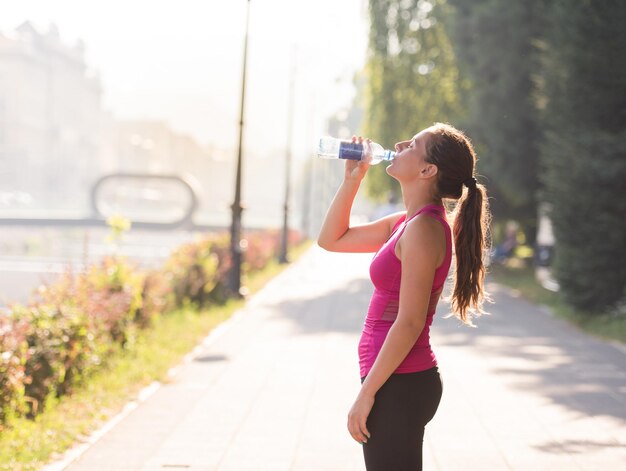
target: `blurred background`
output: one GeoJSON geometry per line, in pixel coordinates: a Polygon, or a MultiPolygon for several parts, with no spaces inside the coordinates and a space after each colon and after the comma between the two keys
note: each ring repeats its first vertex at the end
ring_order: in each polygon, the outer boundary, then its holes
{"type": "MultiPolygon", "coordinates": [[[[249,7],[246,92],[242,141],[242,199],[244,229],[281,228],[288,210],[288,227],[313,239],[341,175],[342,164],[315,159],[315,145],[320,135],[368,135],[387,148],[437,121],[447,121],[466,131],[478,149],[480,182],[486,183],[494,216],[492,261],[504,264],[514,259],[534,268],[545,288],[562,291],[574,307],[603,311],[623,300],[626,276],[625,229],[626,58],[625,10],[621,2],[573,3],[536,0],[511,4],[498,0],[362,0],[303,2],[276,0],[214,2],[184,1],[87,2],[26,0],[4,8],[0,25],[0,301],[23,301],[39,280],[55,276],[68,261],[79,266],[110,251],[104,242],[107,218],[118,214],[134,223],[117,249],[147,266],[165,259],[172,248],[199,233],[227,230],[231,223],[238,147],[246,16],[249,7]]],[[[399,190],[380,165],[372,170],[354,213],[364,220],[398,208],[399,190]]]]}
{"type": "MultiPolygon", "coordinates": [[[[201,232],[227,230],[231,224],[239,130],[247,2],[146,1],[97,4],[71,1],[27,1],[4,8],[0,23],[0,285],[0,303],[23,301],[40,280],[51,280],[69,262],[80,268],[87,253],[93,260],[111,251],[104,241],[108,229],[86,221],[118,214],[133,221],[133,227],[120,242],[119,251],[145,265],[157,265],[175,246],[201,232]],[[166,224],[185,219],[194,197],[198,203],[187,226],[140,228],[140,221],[166,224]],[[189,183],[194,194],[180,181],[137,177],[101,179],[115,173],[177,176],[189,183]]],[[[291,179],[289,227],[313,237],[336,185],[331,181],[338,166],[322,165],[312,159],[318,137],[327,130],[329,116],[352,106],[355,94],[354,75],[364,67],[367,42],[367,5],[363,1],[304,3],[276,0],[250,3],[241,185],[244,228],[279,228],[283,224],[286,180],[291,179]],[[286,153],[293,159],[288,178],[286,170],[286,153]]],[[[357,132],[360,123],[354,118],[343,134],[357,132]]]]}

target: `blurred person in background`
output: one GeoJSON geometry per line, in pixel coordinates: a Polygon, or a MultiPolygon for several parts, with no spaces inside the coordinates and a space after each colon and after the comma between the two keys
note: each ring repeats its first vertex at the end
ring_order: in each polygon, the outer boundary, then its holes
{"type": "Polygon", "coordinates": [[[494,248],[493,255],[494,262],[504,263],[515,254],[515,250],[518,244],[517,237],[518,225],[513,221],[508,221],[506,225],[504,237],[501,243],[494,248]]]}

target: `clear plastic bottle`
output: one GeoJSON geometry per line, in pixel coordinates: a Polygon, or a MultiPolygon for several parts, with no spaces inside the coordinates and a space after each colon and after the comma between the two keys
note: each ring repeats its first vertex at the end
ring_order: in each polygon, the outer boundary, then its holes
{"type": "Polygon", "coordinates": [[[319,157],[331,159],[339,159],[364,160],[371,165],[377,164],[383,161],[389,161],[393,159],[396,153],[392,151],[386,150],[380,145],[374,142],[370,143],[371,150],[371,154],[365,152],[364,144],[354,143],[348,140],[343,140],[333,137],[325,136],[320,139],[317,153],[319,157]]]}

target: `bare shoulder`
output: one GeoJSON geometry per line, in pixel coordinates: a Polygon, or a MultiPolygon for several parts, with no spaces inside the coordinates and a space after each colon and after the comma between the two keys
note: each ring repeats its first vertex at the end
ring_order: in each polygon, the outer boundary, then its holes
{"type": "Polygon", "coordinates": [[[419,254],[420,258],[426,256],[433,256],[439,265],[443,260],[445,252],[445,233],[441,223],[434,218],[424,214],[420,214],[414,218],[409,222],[396,247],[396,253],[400,259],[403,251],[419,254]]]}
{"type": "Polygon", "coordinates": [[[438,240],[445,236],[444,230],[442,224],[436,219],[425,214],[420,214],[409,222],[405,231],[408,234],[409,238],[416,238],[423,241],[434,240],[438,240]]]}

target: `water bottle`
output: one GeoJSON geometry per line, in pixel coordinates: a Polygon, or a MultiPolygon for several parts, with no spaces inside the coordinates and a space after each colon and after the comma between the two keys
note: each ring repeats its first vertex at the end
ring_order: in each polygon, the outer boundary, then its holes
{"type": "Polygon", "coordinates": [[[318,150],[318,156],[323,158],[336,159],[364,160],[371,165],[377,164],[383,161],[389,161],[393,159],[396,153],[392,151],[386,150],[380,145],[376,143],[370,143],[371,150],[371,154],[366,154],[363,144],[358,143],[354,143],[348,140],[343,140],[327,136],[320,138],[318,150]]]}

